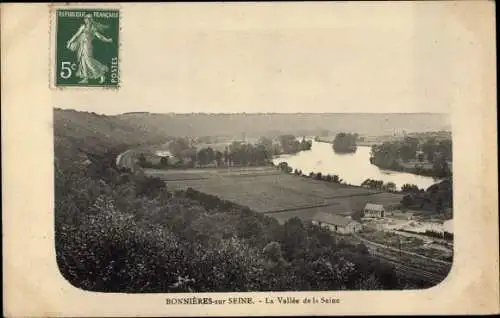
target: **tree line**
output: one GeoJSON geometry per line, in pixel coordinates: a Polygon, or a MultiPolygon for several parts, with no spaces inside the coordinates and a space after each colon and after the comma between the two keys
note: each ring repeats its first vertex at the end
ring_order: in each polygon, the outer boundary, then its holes
{"type": "Polygon", "coordinates": [[[138,158],[139,165],[144,168],[157,168],[161,169],[170,168],[187,168],[200,167],[214,165],[218,167],[241,166],[262,166],[270,164],[273,156],[284,154],[293,154],[302,151],[310,150],[312,146],[312,142],[303,138],[300,142],[294,135],[280,135],[277,143],[266,137],[261,137],[255,144],[239,141],[234,141],[222,150],[215,150],[210,146],[199,148],[196,147],[189,138],[177,138],[169,144],[169,149],[173,156],[163,156],[157,163],[153,163],[145,154],[140,154],[138,158]]]}
{"type": "MultiPolygon", "coordinates": [[[[316,172],[311,172],[306,176],[308,177],[316,180],[320,180],[328,182],[336,183],[340,184],[343,183],[343,179],[341,179],[338,175],[334,174],[322,174],[321,172],[315,173],[316,172]]],[[[293,169],[293,168],[289,166],[287,162],[280,162],[277,166],[280,171],[287,173],[292,173],[292,171],[294,175],[301,176],[305,176],[302,171],[303,170],[293,169]]]]}
{"type": "Polygon", "coordinates": [[[450,177],[452,173],[451,167],[447,163],[452,160],[452,148],[451,139],[444,139],[439,141],[434,137],[426,138],[405,137],[402,141],[385,142],[379,145],[373,145],[371,151],[370,162],[375,165],[381,168],[414,173],[422,175],[444,178],[450,177]]]}
{"type": "Polygon", "coordinates": [[[443,214],[448,218],[453,216],[451,215],[447,215],[453,208],[453,187],[451,178],[448,178],[440,182],[431,186],[425,190],[424,189],[420,189],[416,186],[407,184],[403,186],[402,192],[405,194],[402,199],[401,203],[403,207],[407,208],[432,211],[439,214],[443,214]]]}
{"type": "Polygon", "coordinates": [[[377,180],[368,178],[364,181],[361,184],[362,187],[380,190],[385,191],[393,192],[397,190],[396,185],[394,182],[389,182],[385,183],[381,180],[377,180]]]}

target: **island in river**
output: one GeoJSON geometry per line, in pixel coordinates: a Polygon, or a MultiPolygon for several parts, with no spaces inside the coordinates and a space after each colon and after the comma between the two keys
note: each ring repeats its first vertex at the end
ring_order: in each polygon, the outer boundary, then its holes
{"type": "Polygon", "coordinates": [[[345,133],[341,132],[336,135],[332,146],[333,150],[337,153],[352,153],[356,152],[357,148],[356,141],[358,138],[358,134],[356,133],[353,134],[349,133],[345,133]]]}

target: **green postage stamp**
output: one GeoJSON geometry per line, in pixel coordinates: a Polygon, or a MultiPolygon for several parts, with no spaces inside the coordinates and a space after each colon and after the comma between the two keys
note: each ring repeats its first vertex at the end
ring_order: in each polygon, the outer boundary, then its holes
{"type": "Polygon", "coordinates": [[[54,82],[56,87],[71,86],[94,87],[118,87],[120,78],[119,57],[119,49],[120,13],[118,9],[65,9],[56,9],[55,43],[54,82]]]}

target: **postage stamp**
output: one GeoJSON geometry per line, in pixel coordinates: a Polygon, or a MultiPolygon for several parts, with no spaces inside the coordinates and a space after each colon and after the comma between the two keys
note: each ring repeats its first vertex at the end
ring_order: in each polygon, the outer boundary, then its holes
{"type": "Polygon", "coordinates": [[[56,16],[55,43],[54,76],[55,87],[71,86],[94,87],[118,87],[120,78],[119,57],[119,47],[120,13],[118,9],[56,9],[56,16]]]}

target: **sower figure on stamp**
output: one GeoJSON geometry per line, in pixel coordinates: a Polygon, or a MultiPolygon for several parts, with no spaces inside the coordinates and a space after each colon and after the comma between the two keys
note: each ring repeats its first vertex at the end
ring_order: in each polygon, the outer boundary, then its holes
{"type": "Polygon", "coordinates": [[[98,79],[101,84],[105,82],[105,74],[108,70],[108,67],[97,60],[93,56],[93,50],[92,41],[94,37],[106,43],[111,43],[113,40],[104,36],[99,32],[108,27],[95,21],[94,21],[91,14],[87,14],[84,18],[84,24],[82,24],[78,30],[67,43],[67,48],[77,53],[78,67],[76,75],[82,79],[79,83],[87,83],[89,79],[98,79]]]}

